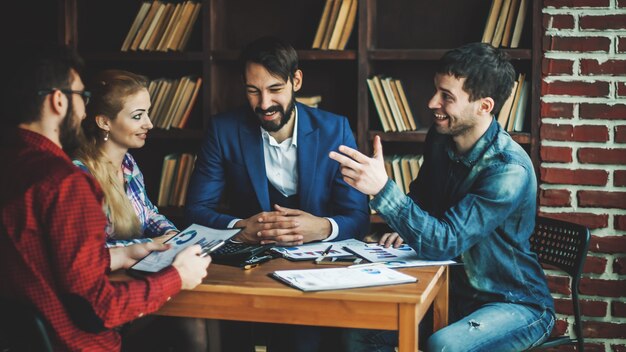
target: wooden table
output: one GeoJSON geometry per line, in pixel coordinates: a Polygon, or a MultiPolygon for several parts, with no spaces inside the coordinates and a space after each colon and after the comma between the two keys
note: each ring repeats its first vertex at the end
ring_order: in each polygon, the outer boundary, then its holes
{"type": "Polygon", "coordinates": [[[276,259],[249,270],[214,264],[209,267],[207,276],[201,285],[191,291],[183,291],[174,297],[155,314],[161,315],[290,324],[377,329],[392,330],[399,330],[399,352],[417,351],[418,335],[418,325],[432,303],[434,306],[434,326],[436,330],[447,325],[448,308],[448,268],[444,266],[400,269],[404,273],[418,278],[418,283],[318,292],[303,292],[288,286],[267,275],[276,270],[332,267],[328,265],[321,266],[306,262],[290,262],[284,259],[276,259]]]}

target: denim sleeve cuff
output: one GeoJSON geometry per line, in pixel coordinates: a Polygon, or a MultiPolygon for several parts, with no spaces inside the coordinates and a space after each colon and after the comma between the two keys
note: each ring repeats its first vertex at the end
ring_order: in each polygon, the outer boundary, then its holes
{"type": "Polygon", "coordinates": [[[326,217],[328,218],[326,218],[331,224],[331,229],[332,227],[331,234],[325,239],[321,241],[324,242],[325,242],[334,240],[338,235],[338,225],[334,219],[326,217]]]}
{"type": "Polygon", "coordinates": [[[406,196],[390,178],[378,194],[375,195],[370,202],[370,207],[384,217],[387,214],[392,214],[398,210],[403,208],[404,204],[407,200],[406,196]]]}

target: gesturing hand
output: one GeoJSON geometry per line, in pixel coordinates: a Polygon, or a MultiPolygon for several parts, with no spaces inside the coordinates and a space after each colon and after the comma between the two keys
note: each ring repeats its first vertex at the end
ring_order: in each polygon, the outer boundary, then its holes
{"type": "Polygon", "coordinates": [[[341,164],[341,171],[344,181],[361,192],[367,195],[377,195],[387,182],[388,178],[384,165],[382,145],[380,141],[380,136],[375,136],[373,144],[374,153],[372,158],[368,157],[356,150],[343,145],[338,148],[342,154],[335,152],[330,152],[329,157],[341,164]]]}

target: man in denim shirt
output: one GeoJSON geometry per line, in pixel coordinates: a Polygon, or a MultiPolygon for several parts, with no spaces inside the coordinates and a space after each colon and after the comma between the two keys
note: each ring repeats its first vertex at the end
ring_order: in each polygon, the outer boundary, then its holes
{"type": "MultiPolygon", "coordinates": [[[[529,237],[533,229],[536,209],[536,178],[529,156],[500,126],[494,118],[511,92],[515,75],[514,69],[503,53],[487,44],[472,43],[448,52],[440,61],[434,81],[436,90],[428,105],[434,115],[434,122],[427,136],[424,148],[424,163],[407,196],[390,180],[385,171],[380,137],[374,139],[374,155],[371,159],[353,149],[343,146],[338,149],[341,153],[331,152],[330,157],[342,164],[342,173],[347,183],[366,194],[374,196],[370,204],[397,233],[384,234],[380,244],[397,246],[404,241],[414,249],[421,258],[433,260],[457,259],[465,265],[451,267],[450,288],[450,325],[438,331],[428,339],[426,351],[522,351],[539,344],[549,336],[554,323],[554,307],[543,272],[529,246],[529,237]]],[[[397,342],[397,333],[389,331],[352,330],[347,335],[349,351],[392,351],[397,342]]]]}

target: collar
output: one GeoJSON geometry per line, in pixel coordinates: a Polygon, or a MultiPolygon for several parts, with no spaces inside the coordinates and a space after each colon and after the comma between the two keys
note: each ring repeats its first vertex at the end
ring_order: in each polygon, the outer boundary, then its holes
{"type": "MultiPolygon", "coordinates": [[[[298,109],[295,103],[294,105],[294,119],[295,119],[293,132],[291,137],[286,139],[283,143],[287,142],[291,140],[289,147],[297,147],[298,127],[298,109]]],[[[264,140],[268,141],[269,145],[274,146],[279,146],[275,139],[266,130],[261,127],[259,127],[261,130],[262,136],[264,140]]]]}
{"type": "Polygon", "coordinates": [[[474,166],[482,156],[487,149],[492,145],[500,131],[500,127],[495,118],[492,117],[492,120],[489,127],[486,132],[482,135],[469,152],[464,155],[460,155],[456,154],[452,138],[450,137],[446,146],[446,151],[450,160],[461,163],[468,167],[474,166]]]}
{"type": "Polygon", "coordinates": [[[32,148],[51,153],[57,156],[70,160],[67,154],[56,144],[46,137],[38,133],[18,127],[17,132],[18,139],[22,140],[26,144],[32,148]]]}

